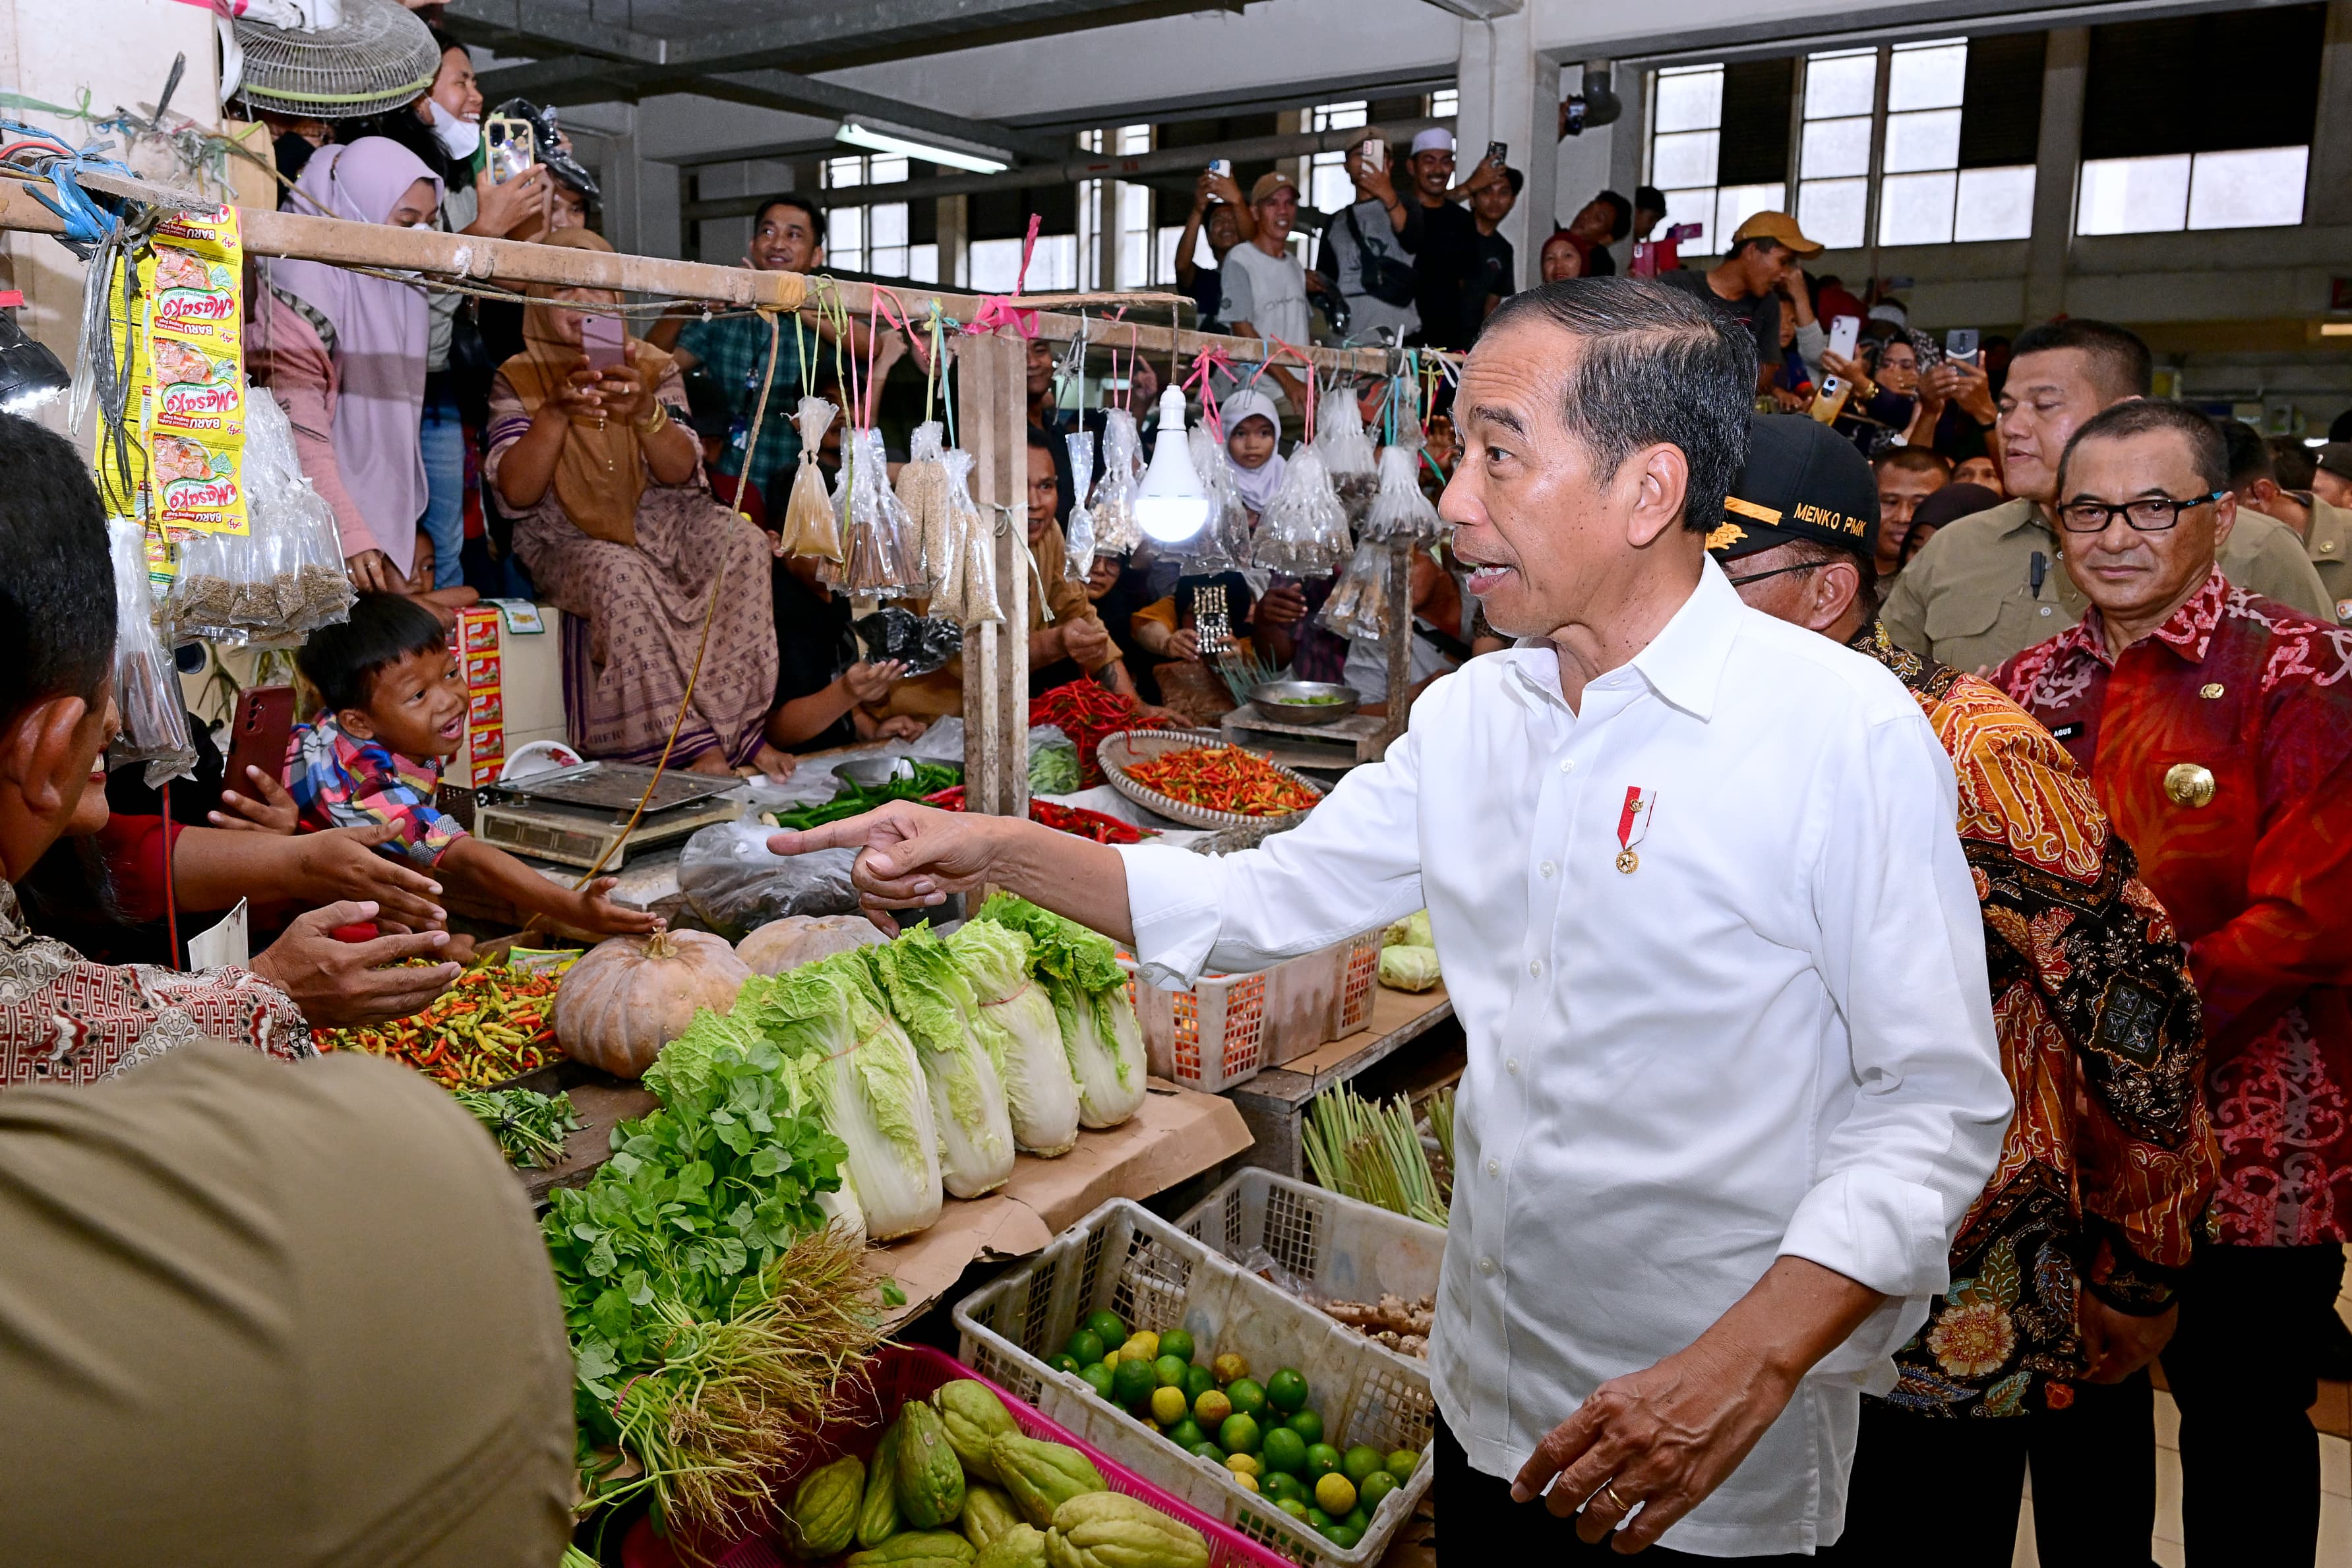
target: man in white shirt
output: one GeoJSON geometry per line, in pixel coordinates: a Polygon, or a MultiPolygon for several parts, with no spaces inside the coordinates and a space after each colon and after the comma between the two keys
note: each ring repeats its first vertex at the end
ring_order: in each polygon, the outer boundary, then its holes
{"type": "Polygon", "coordinates": [[[770,840],[779,853],[854,843],[868,906],[903,909],[989,879],[1129,942],[1156,981],[1260,967],[1426,905],[1468,1049],[1456,1120],[1457,1178],[1431,1362],[1448,1560],[1544,1563],[1668,1540],[1658,1558],[1805,1555],[1838,1538],[1862,1391],[1891,1383],[1890,1361],[1945,1283],[1951,1235],[1992,1169],[2011,1104],[1998,1062],[1977,897],[1957,837],[1955,778],[1916,704],[1885,668],[1744,607],[1703,548],[1745,454],[1755,352],[1702,303],[1630,279],[1585,279],[1519,294],[1497,310],[1469,358],[1455,406],[1465,452],[1441,506],[1492,625],[1524,640],[1431,685],[1384,763],[1354,770],[1300,828],[1223,860],[1150,848],[1110,850],[1022,823],[893,806],[862,819],[770,840]]]}
{"type": "MultiPolygon", "coordinates": [[[[1310,323],[1304,269],[1287,244],[1299,207],[1298,189],[1285,175],[1271,172],[1259,177],[1252,188],[1250,207],[1257,230],[1253,237],[1228,251],[1223,260],[1223,295],[1219,312],[1232,335],[1276,341],[1303,348],[1309,342],[1310,323]]],[[[1304,384],[1289,370],[1277,363],[1268,373],[1295,409],[1305,407],[1304,384]]]]}

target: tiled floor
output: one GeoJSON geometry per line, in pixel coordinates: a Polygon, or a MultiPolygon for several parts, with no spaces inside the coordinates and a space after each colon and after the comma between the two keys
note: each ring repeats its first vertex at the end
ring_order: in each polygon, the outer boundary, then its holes
{"type": "MultiPolygon", "coordinates": [[[[2344,1568],[2352,1563],[2352,1445],[2344,1434],[2324,1432],[2320,1438],[2322,1503],[2315,1568],[2344,1568]]],[[[2181,1540],[2181,1473],[2178,1451],[2179,1415],[2170,1395],[2159,1391],[2156,1396],[2158,1455],[2158,1519],[2152,1540],[2152,1557],[2163,1568],[2187,1568],[2181,1540]]],[[[2028,1479],[2012,1568],[2041,1568],[2033,1537],[2028,1479]]],[[[2337,1301],[2338,1313],[2352,1324],[2352,1271],[2347,1271],[2346,1290],[2337,1301]]]]}

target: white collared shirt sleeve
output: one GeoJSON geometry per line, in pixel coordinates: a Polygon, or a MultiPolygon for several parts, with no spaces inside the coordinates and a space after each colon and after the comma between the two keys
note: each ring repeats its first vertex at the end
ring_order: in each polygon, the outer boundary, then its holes
{"type": "Polygon", "coordinates": [[[1799,1204],[1780,1244],[1780,1254],[1811,1259],[1891,1298],[1819,1371],[1861,1373],[1890,1353],[1920,1325],[1930,1297],[1947,1288],[1949,1239],[1993,1170],[2012,1108],[1990,1009],[1983,922],[1971,872],[1951,825],[1957,817],[1957,787],[1949,762],[1927,728],[1906,715],[1864,731],[1860,752],[1832,772],[1840,788],[1811,888],[1820,936],[1815,960],[1848,1025],[1857,1094],[1841,1119],[1824,1131],[1819,1179],[1799,1204]]]}
{"type": "Polygon", "coordinates": [[[1423,908],[1418,836],[1419,776],[1417,742],[1411,730],[1391,746],[1383,762],[1353,769],[1299,827],[1272,837],[1257,848],[1220,858],[1160,846],[1123,847],[1137,955],[1146,977],[1162,987],[1189,988],[1205,969],[1248,973],[1326,946],[1423,908]]]}

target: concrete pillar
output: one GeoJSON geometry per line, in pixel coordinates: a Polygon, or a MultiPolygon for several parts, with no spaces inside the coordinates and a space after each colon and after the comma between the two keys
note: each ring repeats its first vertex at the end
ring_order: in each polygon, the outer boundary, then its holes
{"type": "Polygon", "coordinates": [[[2048,36],[2036,168],[2034,211],[2024,292],[2024,323],[2031,326],[2063,311],[2074,213],[2089,47],[2087,28],[2053,29],[2048,36]]]}
{"type": "Polygon", "coordinates": [[[1460,112],[1456,126],[1458,166],[1465,174],[1492,140],[1507,142],[1508,162],[1527,177],[1521,199],[1500,231],[1515,248],[1520,286],[1534,277],[1541,239],[1549,233],[1545,195],[1558,189],[1559,65],[1537,54],[1532,44],[1532,18],[1525,12],[1486,22],[1464,21],[1458,70],[1460,112]]]}
{"type": "Polygon", "coordinates": [[[2334,0],[2329,4],[2316,120],[2306,181],[2305,223],[2315,225],[2352,224],[2352,0],[2334,0]]]}
{"type": "MultiPolygon", "coordinates": [[[[1612,187],[1630,195],[1633,184],[1619,183],[1620,147],[1639,142],[1638,127],[1628,136],[1624,119],[1611,125],[1589,129],[1557,142],[1554,196],[1551,211],[1530,211],[1528,232],[1537,247],[1555,229],[1564,226],[1601,190],[1612,187]]],[[[1561,92],[1571,94],[1581,89],[1583,62],[1570,61],[1560,65],[1559,78],[1561,92]]],[[[1619,68],[1616,86],[1621,95],[1627,93],[1629,81],[1640,74],[1632,68],[1619,68]]],[[[1627,118],[1636,118],[1634,104],[1628,103],[1627,118]]]]}

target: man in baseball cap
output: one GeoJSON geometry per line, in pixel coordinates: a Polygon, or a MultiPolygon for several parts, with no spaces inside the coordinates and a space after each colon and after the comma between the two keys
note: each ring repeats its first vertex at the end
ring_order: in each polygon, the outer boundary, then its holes
{"type": "MultiPolygon", "coordinates": [[[[1286,244],[1298,213],[1300,194],[1294,181],[1278,172],[1267,172],[1254,182],[1248,204],[1256,226],[1254,237],[1228,251],[1222,265],[1223,292],[1218,314],[1233,335],[1274,340],[1303,347],[1309,340],[1310,324],[1304,269],[1286,244]]],[[[1305,385],[1285,367],[1269,365],[1267,376],[1297,409],[1305,407],[1305,385]]]]}
{"type": "Polygon", "coordinates": [[[1759,390],[1768,386],[1780,364],[1780,321],[1781,310],[1793,310],[1797,330],[1796,347],[1809,363],[1818,363],[1826,342],[1816,320],[1801,261],[1820,253],[1824,247],[1806,237],[1792,217],[1783,213],[1768,211],[1754,214],[1737,227],[1727,253],[1707,271],[1671,270],[1657,273],[1657,282],[1697,296],[1751,331],[1758,345],[1759,390]]]}
{"type": "Polygon", "coordinates": [[[1869,463],[1828,427],[1800,415],[1753,418],[1751,452],[1708,548],[1749,607],[1834,639],[1889,669],[1918,701],[1958,775],[1958,829],[1980,893],[1993,1014],[2017,1107],[1992,1185],[1974,1206],[1949,1255],[1949,1278],[1969,1289],[1935,1298],[1927,1324],[1895,1358],[1898,1381],[1885,1398],[1865,1397],[1839,1561],[1893,1562],[1916,1550],[1918,1520],[1937,1518],[1953,1561],[2002,1561],[2011,1551],[2016,1515],[1968,1501],[2013,1491],[2034,1465],[2036,1534],[2047,1561],[2091,1562],[2150,1528],[2154,1509],[2147,1364],[2171,1333],[2171,1296],[2214,1177],[2201,1096],[2201,1013],[2179,946],[2146,913],[2155,904],[2072,757],[2041,725],[1986,681],[1899,649],[1875,620],[1877,498],[1869,463]],[[2036,1280],[2014,1301],[1982,1293],[1982,1281],[2026,1257],[2063,1278],[2036,1280]]]}

